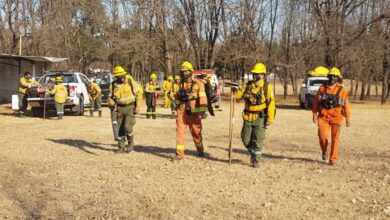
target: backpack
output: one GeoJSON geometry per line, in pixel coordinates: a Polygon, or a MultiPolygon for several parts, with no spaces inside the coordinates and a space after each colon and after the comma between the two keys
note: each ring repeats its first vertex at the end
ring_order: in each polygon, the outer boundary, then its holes
{"type": "Polygon", "coordinates": [[[336,93],[332,95],[327,93],[327,88],[325,85],[325,90],[323,95],[320,100],[320,105],[322,108],[329,109],[334,108],[340,106],[340,100],[339,95],[343,87],[344,86],[340,86],[336,93]]]}

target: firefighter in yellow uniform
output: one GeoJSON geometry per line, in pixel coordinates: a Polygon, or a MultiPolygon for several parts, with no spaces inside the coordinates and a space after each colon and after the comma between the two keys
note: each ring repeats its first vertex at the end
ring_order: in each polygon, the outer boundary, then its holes
{"type": "Polygon", "coordinates": [[[54,95],[55,108],[56,108],[57,115],[59,120],[63,119],[64,111],[64,106],[68,98],[68,94],[67,89],[64,85],[61,85],[62,81],[62,77],[61,76],[57,76],[56,79],[56,84],[52,89],[48,91],[49,94],[54,95]]]}
{"type": "Polygon", "coordinates": [[[145,95],[147,108],[146,117],[156,119],[156,105],[158,94],[158,92],[160,89],[159,85],[157,83],[157,75],[154,73],[153,72],[150,76],[149,81],[146,85],[145,88],[145,95]]]}
{"type": "Polygon", "coordinates": [[[89,82],[87,88],[89,96],[90,102],[90,117],[93,117],[93,114],[95,110],[95,106],[98,111],[99,115],[99,117],[102,117],[102,106],[101,108],[102,102],[102,94],[100,86],[96,83],[92,82],[89,82]]]}
{"type": "Polygon", "coordinates": [[[27,93],[27,89],[33,86],[37,86],[40,84],[32,79],[31,78],[31,73],[27,72],[25,72],[23,78],[22,76],[19,80],[19,92],[18,96],[19,102],[19,116],[23,117],[28,104],[27,99],[28,94],[27,93]]]}
{"type": "Polygon", "coordinates": [[[140,98],[142,99],[142,94],[139,93],[138,85],[132,77],[127,77],[126,72],[121,66],[117,66],[114,70],[114,75],[117,79],[110,85],[109,104],[109,108],[115,113],[117,125],[119,129],[118,132],[118,148],[117,153],[127,153],[132,151],[134,147],[134,132],[133,127],[135,124],[135,116],[139,111],[139,107],[136,105],[140,98]],[[127,140],[127,146],[126,143],[126,138],[127,140]]]}
{"type": "Polygon", "coordinates": [[[176,155],[175,159],[179,160],[185,158],[185,131],[187,126],[188,126],[194,141],[199,157],[205,157],[204,148],[202,134],[202,124],[201,120],[207,110],[207,98],[205,90],[205,85],[198,79],[194,78],[193,73],[194,70],[192,64],[187,61],[184,61],[181,67],[181,74],[183,82],[180,84],[179,91],[175,94],[175,99],[178,100],[176,124],[176,155]]]}
{"type": "Polygon", "coordinates": [[[170,108],[171,106],[171,102],[168,96],[168,94],[171,90],[173,82],[173,77],[171,76],[169,76],[166,81],[165,80],[162,87],[164,94],[164,98],[163,96],[164,102],[164,108],[170,108]]]}
{"type": "Polygon", "coordinates": [[[180,100],[176,99],[175,98],[180,89],[181,81],[181,79],[179,75],[175,76],[174,81],[172,85],[171,90],[169,93],[170,99],[172,100],[171,103],[172,114],[172,118],[175,118],[176,116],[177,107],[179,106],[180,102],[180,100]]]}
{"type": "Polygon", "coordinates": [[[245,99],[245,108],[243,112],[243,126],[241,132],[241,137],[244,145],[252,156],[250,160],[253,167],[259,167],[259,162],[262,152],[262,147],[265,136],[265,132],[266,126],[268,126],[274,121],[275,109],[275,103],[272,86],[268,84],[265,79],[267,71],[265,65],[261,63],[257,63],[251,71],[253,79],[245,84],[236,94],[236,99],[238,100],[245,99]]]}

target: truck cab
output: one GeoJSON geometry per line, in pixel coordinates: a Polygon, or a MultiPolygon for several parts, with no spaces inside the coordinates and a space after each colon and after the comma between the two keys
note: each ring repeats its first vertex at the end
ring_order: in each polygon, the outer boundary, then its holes
{"type": "Polygon", "coordinates": [[[303,83],[300,88],[299,95],[298,100],[299,98],[299,104],[301,108],[310,109],[312,108],[315,95],[316,95],[318,90],[320,86],[327,83],[329,79],[325,76],[309,76],[304,79],[303,83]]]}

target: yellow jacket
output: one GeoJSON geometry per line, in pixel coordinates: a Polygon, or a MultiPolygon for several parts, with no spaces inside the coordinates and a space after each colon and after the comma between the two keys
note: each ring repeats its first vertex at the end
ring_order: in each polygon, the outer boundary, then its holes
{"type": "Polygon", "coordinates": [[[101,89],[99,85],[93,82],[87,86],[87,88],[88,92],[92,99],[94,99],[100,95],[101,93],[101,89]]]}
{"type": "Polygon", "coordinates": [[[171,99],[174,99],[175,100],[175,104],[177,105],[180,104],[180,100],[174,98],[177,97],[177,93],[179,92],[180,88],[180,83],[173,83],[172,87],[171,88],[170,95],[171,99]]]}
{"type": "Polygon", "coordinates": [[[27,90],[28,87],[31,86],[37,86],[40,84],[34,80],[33,81],[30,77],[30,79],[26,79],[24,76],[19,79],[19,93],[24,94],[26,94],[27,90]]]}
{"type": "Polygon", "coordinates": [[[263,88],[264,86],[264,80],[261,80],[257,86],[253,81],[250,81],[241,88],[236,94],[236,100],[245,99],[245,109],[243,115],[243,119],[247,121],[252,122],[256,120],[261,112],[267,107],[267,102],[268,102],[267,122],[273,122],[275,114],[275,103],[272,86],[268,84],[267,98],[265,97],[263,88]]]}
{"type": "Polygon", "coordinates": [[[133,103],[142,101],[142,96],[143,92],[139,90],[139,86],[132,78],[128,78],[129,80],[125,83],[120,83],[114,82],[110,85],[109,94],[109,104],[110,106],[114,106],[116,104],[120,104],[124,105],[131,104],[133,103]]]}
{"type": "Polygon", "coordinates": [[[171,82],[167,80],[165,81],[164,82],[162,87],[165,94],[169,93],[171,90],[172,86],[172,82],[171,82]]]}
{"type": "Polygon", "coordinates": [[[68,97],[68,95],[67,88],[63,85],[55,85],[52,90],[49,90],[48,93],[50,94],[54,94],[54,101],[57,103],[65,103],[68,97]]]}
{"type": "Polygon", "coordinates": [[[145,87],[145,93],[153,93],[158,92],[156,91],[160,88],[158,84],[157,83],[155,84],[151,83],[153,82],[148,82],[145,87]]]}

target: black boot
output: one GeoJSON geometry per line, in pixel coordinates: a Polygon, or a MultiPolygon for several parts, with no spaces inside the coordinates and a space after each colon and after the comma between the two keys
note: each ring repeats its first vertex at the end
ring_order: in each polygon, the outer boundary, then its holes
{"type": "Polygon", "coordinates": [[[153,114],[152,117],[154,119],[156,119],[156,114],[153,114]]]}
{"type": "Polygon", "coordinates": [[[252,153],[250,160],[251,164],[253,167],[254,168],[259,168],[260,167],[259,162],[256,156],[257,155],[253,155],[252,153]]]}
{"type": "Polygon", "coordinates": [[[102,117],[102,110],[97,111],[99,112],[99,117],[102,117]]]}

